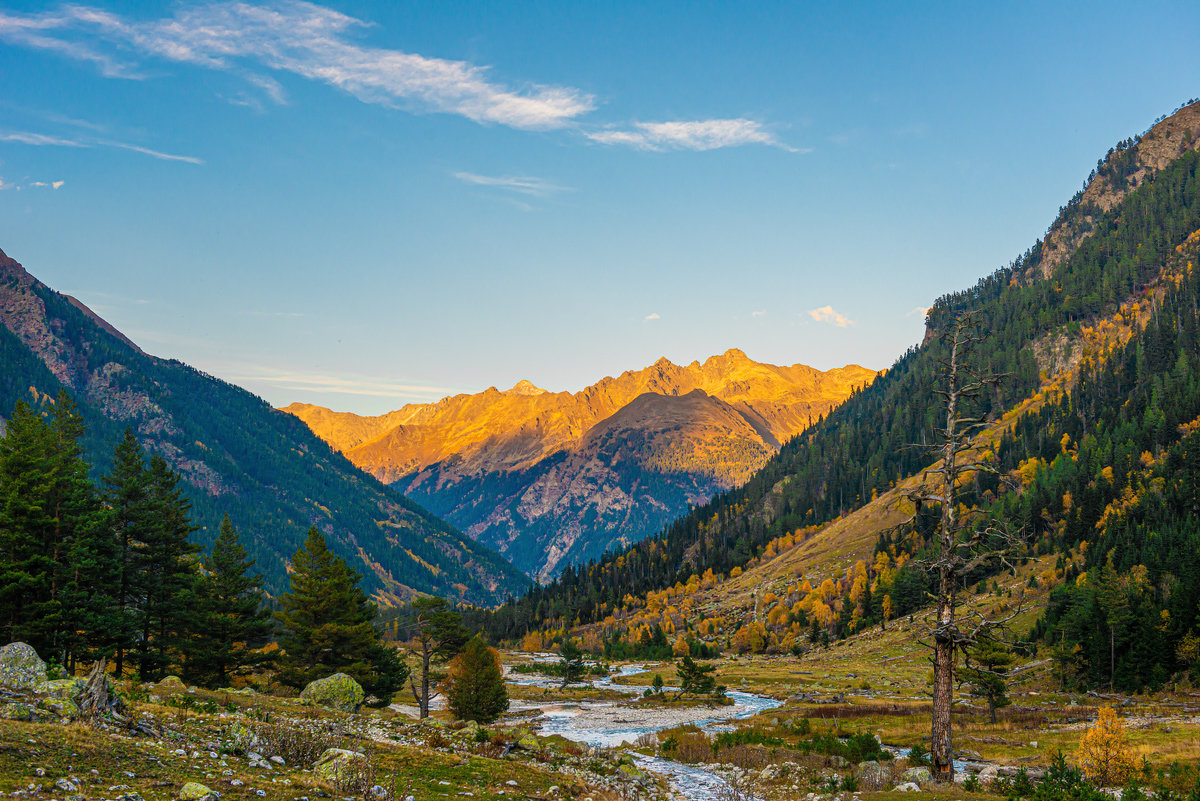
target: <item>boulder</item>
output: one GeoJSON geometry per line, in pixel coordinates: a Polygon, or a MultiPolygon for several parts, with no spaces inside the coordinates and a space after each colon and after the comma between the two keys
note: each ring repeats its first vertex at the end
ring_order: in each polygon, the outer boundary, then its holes
{"type": "Polygon", "coordinates": [[[907,782],[919,784],[926,784],[931,783],[933,779],[931,771],[926,767],[920,766],[907,769],[903,774],[903,779],[907,782]]]}
{"type": "Polygon", "coordinates": [[[877,761],[865,761],[858,764],[858,779],[870,789],[884,789],[890,778],[890,772],[888,767],[877,761]]]}
{"type": "Polygon", "coordinates": [[[518,748],[528,751],[536,752],[541,750],[541,745],[536,736],[530,733],[526,733],[520,737],[516,744],[518,748]]]}
{"type": "Polygon", "coordinates": [[[364,773],[368,769],[369,765],[366,757],[363,753],[342,749],[331,748],[326,750],[313,765],[313,773],[318,779],[337,785],[346,785],[358,774],[364,773]]]}
{"type": "Polygon", "coordinates": [[[918,784],[911,782],[907,782],[899,785],[895,788],[896,791],[901,792],[920,792],[921,788],[918,784]]]}
{"type": "Polygon", "coordinates": [[[178,676],[172,675],[168,675],[155,684],[155,688],[160,692],[168,694],[174,694],[188,691],[187,687],[178,676]]]}
{"type": "Polygon", "coordinates": [[[0,685],[16,689],[36,689],[48,680],[46,663],[40,658],[32,647],[22,642],[12,642],[0,649],[0,685]]]}
{"type": "Polygon", "coordinates": [[[365,697],[364,689],[351,677],[343,673],[338,673],[323,679],[317,680],[308,684],[301,693],[302,698],[327,707],[347,712],[357,712],[363,704],[365,697]]]}
{"type": "Polygon", "coordinates": [[[179,798],[185,801],[216,801],[217,795],[210,789],[202,784],[194,782],[188,782],[181,788],[179,798]]]}

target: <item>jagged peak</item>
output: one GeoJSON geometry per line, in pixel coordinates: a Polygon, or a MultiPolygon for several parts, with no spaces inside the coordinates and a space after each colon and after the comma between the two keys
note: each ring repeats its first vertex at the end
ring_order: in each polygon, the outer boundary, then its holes
{"type": "Polygon", "coordinates": [[[518,382],[511,388],[502,392],[505,395],[510,395],[533,396],[547,394],[547,390],[538,387],[531,382],[523,379],[518,382]]]}

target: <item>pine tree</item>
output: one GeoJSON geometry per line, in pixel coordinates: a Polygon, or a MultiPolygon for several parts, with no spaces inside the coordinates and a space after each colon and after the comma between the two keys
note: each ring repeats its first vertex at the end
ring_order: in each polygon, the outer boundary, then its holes
{"type": "Polygon", "coordinates": [[[583,652],[570,636],[565,636],[560,649],[561,660],[560,664],[563,676],[562,684],[560,689],[565,689],[569,684],[581,682],[585,672],[583,652]]]}
{"type": "Polygon", "coordinates": [[[472,720],[486,724],[495,720],[510,706],[504,681],[498,652],[486,644],[477,634],[450,663],[445,685],[448,706],[457,719],[472,720]]]}
{"type": "Polygon", "coordinates": [[[136,621],[134,613],[138,605],[140,588],[138,550],[150,535],[154,511],[149,494],[149,480],[143,451],[131,429],[127,428],[123,438],[115,448],[110,472],[104,477],[105,500],[109,507],[114,539],[114,565],[112,591],[116,612],[113,617],[107,639],[114,656],[114,672],[119,677],[124,675],[128,654],[136,647],[136,621]]]}
{"type": "Polygon", "coordinates": [[[410,679],[410,685],[414,698],[418,703],[420,719],[428,717],[430,701],[438,694],[431,689],[437,680],[433,666],[435,662],[443,662],[455,656],[469,637],[463,625],[461,613],[451,607],[444,599],[435,597],[423,597],[413,600],[409,620],[412,632],[412,650],[419,662],[420,676],[420,686],[410,679]]]}
{"type": "Polygon", "coordinates": [[[155,681],[163,677],[177,660],[188,631],[196,626],[193,617],[196,605],[195,586],[198,574],[195,556],[199,548],[187,539],[193,529],[188,517],[191,505],[179,487],[179,476],[171,470],[163,458],[156,453],[151,459],[147,477],[148,498],[152,512],[152,524],[145,529],[137,554],[139,599],[136,623],[141,634],[138,644],[139,673],[144,681],[155,681]]]}
{"type": "Polygon", "coordinates": [[[675,695],[676,701],[685,694],[703,695],[715,692],[715,677],[716,665],[696,663],[690,655],[686,655],[677,663],[676,667],[680,682],[680,691],[675,695]]]}
{"type": "Polygon", "coordinates": [[[985,698],[989,708],[990,722],[997,723],[996,710],[1011,704],[1007,691],[1007,671],[1015,660],[1015,656],[1000,643],[990,638],[982,638],[966,650],[966,665],[959,670],[960,677],[970,683],[975,693],[985,698]]]}
{"type": "Polygon", "coordinates": [[[290,591],[280,597],[281,611],[274,614],[283,627],[280,644],[284,653],[280,661],[279,680],[286,685],[301,688],[310,682],[337,672],[347,673],[381,703],[388,703],[407,678],[407,668],[393,650],[384,646],[372,625],[377,613],[376,607],[359,587],[360,575],[329,550],[323,536],[312,526],[303,544],[293,556],[290,591]]]}
{"type": "Polygon", "coordinates": [[[43,654],[55,646],[54,636],[61,624],[61,607],[53,592],[55,537],[55,524],[51,499],[55,480],[50,432],[43,419],[26,402],[18,402],[15,407],[4,438],[0,442],[0,611],[0,630],[5,641],[22,640],[43,654]]]}
{"type": "Polygon", "coordinates": [[[194,633],[186,645],[185,676],[202,686],[213,687],[228,686],[232,677],[243,674],[270,661],[272,657],[256,650],[268,640],[272,627],[270,612],[264,606],[264,596],[261,590],[262,576],[249,573],[254,564],[241,544],[236,530],[226,514],[209,558],[204,561],[204,573],[197,583],[197,610],[194,633]]]}

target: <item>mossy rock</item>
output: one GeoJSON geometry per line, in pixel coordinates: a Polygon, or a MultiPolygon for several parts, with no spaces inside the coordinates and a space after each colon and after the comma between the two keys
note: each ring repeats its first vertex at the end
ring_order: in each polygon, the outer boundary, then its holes
{"type": "Polygon", "coordinates": [[[48,681],[38,686],[37,691],[40,693],[62,699],[74,699],[84,689],[85,684],[82,680],[76,679],[61,679],[48,681]]]}
{"type": "Polygon", "coordinates": [[[188,782],[181,788],[179,797],[184,801],[214,801],[217,797],[214,791],[202,784],[194,782],[188,782]]]}
{"type": "Polygon", "coordinates": [[[326,749],[313,766],[313,773],[320,780],[336,785],[345,785],[357,775],[365,771],[369,766],[368,760],[363,753],[342,749],[326,749]]]}
{"type": "Polygon", "coordinates": [[[0,685],[17,689],[34,689],[48,681],[47,666],[32,647],[22,642],[12,642],[0,648],[0,685]]]}
{"type": "Polygon", "coordinates": [[[234,723],[225,732],[227,742],[237,751],[244,753],[255,748],[258,744],[259,738],[251,729],[240,723],[234,723]]]}
{"type": "Polygon", "coordinates": [[[523,750],[534,752],[541,750],[541,744],[535,735],[527,733],[521,736],[517,742],[517,746],[523,750]]]}
{"type": "Polygon", "coordinates": [[[633,765],[629,764],[623,764],[618,767],[618,771],[635,778],[642,778],[645,776],[644,772],[633,765]]]}
{"type": "Polygon", "coordinates": [[[181,693],[187,691],[187,687],[178,676],[170,675],[156,683],[155,688],[160,692],[171,694],[181,693]]]}
{"type": "Polygon", "coordinates": [[[73,699],[67,698],[50,697],[41,699],[38,703],[39,708],[46,710],[59,717],[71,718],[75,718],[79,717],[80,711],[78,706],[73,699]]]}
{"type": "Polygon", "coordinates": [[[920,766],[906,769],[902,776],[905,782],[911,782],[920,785],[926,785],[933,781],[932,773],[928,767],[920,766]]]}
{"type": "Polygon", "coordinates": [[[362,707],[366,695],[360,684],[347,674],[338,673],[323,679],[317,680],[308,684],[301,693],[301,698],[331,708],[347,712],[356,712],[362,707]]]}
{"type": "Polygon", "coordinates": [[[34,709],[26,704],[19,702],[0,702],[0,719],[23,721],[31,721],[35,716],[34,709]]]}

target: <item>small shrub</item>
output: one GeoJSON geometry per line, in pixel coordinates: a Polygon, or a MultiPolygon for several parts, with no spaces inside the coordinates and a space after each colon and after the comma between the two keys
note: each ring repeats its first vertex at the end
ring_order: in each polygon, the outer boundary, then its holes
{"type": "Polygon", "coordinates": [[[922,745],[918,743],[912,746],[907,755],[907,761],[912,766],[927,766],[929,762],[929,754],[925,750],[922,745]]]}
{"type": "Polygon", "coordinates": [[[842,778],[840,791],[847,792],[856,792],[859,788],[859,783],[857,779],[853,774],[848,772],[842,778]]]}

